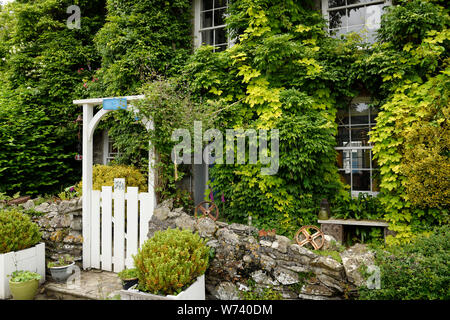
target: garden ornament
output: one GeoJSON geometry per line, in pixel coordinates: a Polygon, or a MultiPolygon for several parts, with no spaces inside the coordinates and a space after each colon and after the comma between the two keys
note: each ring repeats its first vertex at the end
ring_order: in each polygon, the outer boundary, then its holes
{"type": "Polygon", "coordinates": [[[218,219],[219,215],[219,210],[215,203],[211,201],[203,201],[196,206],[195,211],[195,216],[197,219],[197,213],[199,209],[203,214],[202,218],[203,217],[208,217],[215,221],[218,219]]]}
{"type": "Polygon", "coordinates": [[[296,232],[295,239],[298,245],[302,247],[309,243],[310,244],[312,245],[315,250],[317,250],[321,248],[324,244],[324,234],[318,227],[310,225],[307,225],[302,227],[296,232]],[[315,231],[316,232],[311,233],[310,231],[311,229],[315,231]]]}

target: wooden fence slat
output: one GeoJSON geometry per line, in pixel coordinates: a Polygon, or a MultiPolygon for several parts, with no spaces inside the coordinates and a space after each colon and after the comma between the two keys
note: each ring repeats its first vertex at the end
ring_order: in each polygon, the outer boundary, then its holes
{"type": "Polygon", "coordinates": [[[138,187],[127,187],[127,202],[126,237],[126,259],[125,263],[127,268],[133,268],[134,264],[132,256],[133,255],[137,254],[138,246],[138,196],[138,187]]]}
{"type": "Polygon", "coordinates": [[[102,263],[101,270],[112,271],[112,186],[102,186],[102,220],[101,245],[102,249],[101,256],[101,261],[102,263]]]}
{"type": "Polygon", "coordinates": [[[93,190],[91,198],[92,204],[91,228],[91,267],[93,268],[100,269],[100,247],[101,243],[100,234],[100,204],[101,192],[98,190],[93,190]]]}
{"type": "Polygon", "coordinates": [[[125,261],[125,237],[124,239],[125,231],[125,227],[124,223],[125,217],[125,194],[124,190],[119,190],[113,192],[114,204],[114,241],[113,245],[114,251],[114,257],[113,261],[114,267],[114,272],[119,272],[124,269],[125,261]]]}
{"type": "Polygon", "coordinates": [[[143,243],[147,240],[148,228],[148,224],[153,214],[153,211],[151,195],[148,193],[141,193],[139,194],[140,204],[140,212],[139,231],[140,235],[139,239],[139,247],[141,247],[143,243]]]}

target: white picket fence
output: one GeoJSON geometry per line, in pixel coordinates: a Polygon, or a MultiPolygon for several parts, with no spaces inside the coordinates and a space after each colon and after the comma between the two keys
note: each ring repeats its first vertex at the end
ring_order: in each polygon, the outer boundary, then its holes
{"type": "Polygon", "coordinates": [[[107,186],[103,186],[102,191],[96,190],[92,190],[91,235],[91,267],[97,269],[109,271],[119,272],[125,268],[133,268],[133,262],[132,255],[137,253],[138,249],[147,238],[148,228],[148,223],[152,216],[154,207],[153,198],[150,193],[138,193],[138,187],[128,187],[126,194],[123,190],[113,191],[113,187],[107,186]]]}

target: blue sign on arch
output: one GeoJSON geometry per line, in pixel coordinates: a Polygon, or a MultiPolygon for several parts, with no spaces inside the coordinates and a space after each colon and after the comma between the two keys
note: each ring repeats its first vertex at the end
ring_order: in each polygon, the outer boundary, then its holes
{"type": "Polygon", "coordinates": [[[123,109],[127,109],[127,99],[125,98],[113,98],[109,99],[104,99],[103,102],[103,109],[108,110],[114,110],[123,109]]]}

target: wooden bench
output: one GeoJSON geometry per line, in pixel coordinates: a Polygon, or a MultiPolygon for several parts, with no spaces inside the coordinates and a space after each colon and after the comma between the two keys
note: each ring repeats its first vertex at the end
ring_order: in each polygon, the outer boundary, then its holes
{"type": "Polygon", "coordinates": [[[332,236],[341,244],[344,242],[344,226],[355,226],[378,227],[384,227],[384,240],[389,235],[395,235],[395,233],[388,229],[389,225],[386,221],[380,220],[367,220],[345,219],[337,219],[331,218],[327,220],[318,220],[318,223],[321,224],[321,229],[324,234],[332,236]]]}

